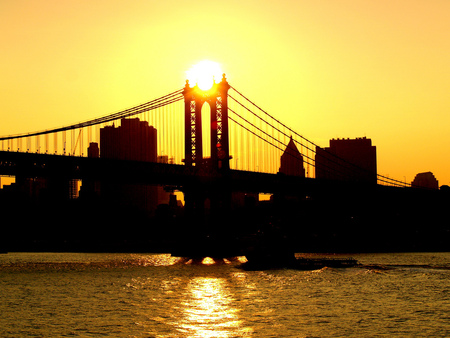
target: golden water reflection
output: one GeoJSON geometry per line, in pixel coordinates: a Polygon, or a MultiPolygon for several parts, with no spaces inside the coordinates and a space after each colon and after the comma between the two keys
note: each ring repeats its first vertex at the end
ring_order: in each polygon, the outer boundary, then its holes
{"type": "Polygon", "coordinates": [[[198,277],[192,279],[187,286],[186,295],[181,307],[183,313],[181,321],[179,324],[180,330],[184,332],[188,337],[201,337],[205,338],[218,337],[227,338],[225,337],[248,336],[250,332],[248,328],[244,328],[239,317],[238,309],[233,306],[233,298],[227,287],[226,279],[206,277],[198,277]]]}

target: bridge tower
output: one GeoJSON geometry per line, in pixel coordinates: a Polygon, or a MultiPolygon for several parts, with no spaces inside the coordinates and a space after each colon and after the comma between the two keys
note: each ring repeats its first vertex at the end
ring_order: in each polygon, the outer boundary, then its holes
{"type": "Polygon", "coordinates": [[[228,91],[230,87],[224,74],[220,83],[214,82],[212,87],[208,90],[202,90],[196,85],[191,88],[187,79],[183,92],[185,103],[185,166],[206,171],[212,175],[206,175],[194,183],[186,184],[182,187],[185,203],[185,213],[188,232],[186,236],[187,247],[180,246],[178,253],[171,253],[175,256],[182,256],[194,258],[199,258],[208,256],[217,258],[230,256],[230,244],[227,240],[227,233],[231,222],[229,218],[231,207],[231,192],[227,174],[230,168],[228,115],[228,91]],[[209,130],[211,134],[211,141],[210,145],[211,159],[206,161],[203,156],[202,120],[201,116],[202,108],[205,103],[209,104],[211,114],[209,130]]]}
{"type": "Polygon", "coordinates": [[[207,103],[210,105],[211,117],[211,124],[210,128],[211,138],[211,169],[224,170],[228,170],[230,167],[228,120],[228,109],[227,94],[230,87],[225,77],[224,73],[221,82],[216,84],[214,80],[212,88],[208,90],[201,90],[198,86],[190,87],[188,79],[183,92],[185,103],[185,165],[189,166],[204,167],[203,151],[201,111],[203,104],[207,103]]]}

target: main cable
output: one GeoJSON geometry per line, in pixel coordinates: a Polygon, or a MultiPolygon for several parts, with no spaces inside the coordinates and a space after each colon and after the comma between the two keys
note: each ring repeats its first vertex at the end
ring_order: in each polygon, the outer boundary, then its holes
{"type": "MultiPolygon", "coordinates": [[[[249,99],[235,88],[236,87],[231,86],[231,88],[249,102],[266,115],[285,128],[302,139],[311,144],[317,148],[318,146],[313,142],[309,140],[275,118],[249,99]]],[[[383,182],[395,182],[396,185],[406,186],[407,184],[399,180],[393,179],[377,173],[377,179],[383,182]]],[[[363,168],[361,168],[356,165],[341,158],[334,154],[323,149],[327,153],[333,156],[342,161],[346,162],[360,170],[367,171],[363,168]]],[[[255,113],[229,95],[233,99],[249,111],[255,114],[255,113]]],[[[315,151],[305,146],[308,149],[315,153],[315,151]]],[[[303,144],[299,142],[299,144],[303,144]]]]}
{"type": "Polygon", "coordinates": [[[122,118],[137,115],[146,111],[153,110],[178,101],[184,99],[181,94],[183,89],[181,89],[140,105],[98,118],[63,127],[29,133],[6,136],[0,137],[0,140],[8,140],[28,137],[61,132],[62,131],[72,130],[109,122],[122,118]]]}

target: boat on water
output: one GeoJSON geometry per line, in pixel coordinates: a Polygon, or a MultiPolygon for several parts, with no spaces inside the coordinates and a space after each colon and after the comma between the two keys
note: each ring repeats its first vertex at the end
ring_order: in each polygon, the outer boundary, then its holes
{"type": "Polygon", "coordinates": [[[278,238],[269,238],[265,237],[264,240],[255,241],[243,251],[243,255],[247,258],[247,262],[242,264],[242,268],[249,270],[261,270],[286,268],[290,269],[305,270],[314,270],[321,269],[325,267],[334,268],[344,268],[353,267],[359,265],[358,261],[354,258],[346,257],[341,258],[337,257],[317,256],[319,257],[296,257],[294,249],[290,246],[288,242],[278,238]]]}
{"type": "Polygon", "coordinates": [[[246,270],[260,270],[283,269],[310,270],[318,270],[326,267],[333,268],[348,268],[357,266],[361,264],[354,258],[330,258],[326,257],[308,258],[303,257],[291,259],[286,259],[279,257],[275,259],[273,256],[261,256],[257,258],[252,256],[248,257],[246,255],[248,261],[242,264],[242,268],[246,270]]]}

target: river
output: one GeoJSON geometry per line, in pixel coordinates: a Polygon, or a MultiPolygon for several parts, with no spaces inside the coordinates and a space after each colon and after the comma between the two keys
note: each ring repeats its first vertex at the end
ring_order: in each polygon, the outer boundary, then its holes
{"type": "Polygon", "coordinates": [[[325,268],[309,271],[287,269],[258,271],[241,270],[240,261],[223,264],[190,264],[164,254],[98,254],[76,253],[9,253],[0,255],[0,337],[261,337],[450,337],[450,253],[417,253],[351,254],[362,264],[356,267],[340,268],[325,268]]]}

